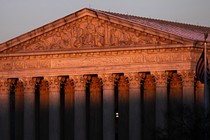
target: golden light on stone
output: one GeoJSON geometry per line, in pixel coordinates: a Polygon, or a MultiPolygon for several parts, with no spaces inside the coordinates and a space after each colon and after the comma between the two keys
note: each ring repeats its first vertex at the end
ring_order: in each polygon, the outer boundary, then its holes
{"type": "MultiPolygon", "coordinates": [[[[114,139],[115,133],[115,117],[121,126],[125,123],[119,130],[121,134],[128,131],[133,138],[140,139],[140,131],[146,131],[147,126],[155,126],[157,122],[163,122],[160,126],[165,123],[163,118],[168,110],[168,99],[172,111],[176,112],[176,105],[189,104],[194,103],[194,93],[196,93],[196,103],[203,104],[203,84],[196,82],[194,70],[196,63],[203,49],[196,47],[204,42],[198,40],[197,45],[191,37],[196,35],[190,35],[190,38],[185,37],[161,30],[172,25],[174,31],[177,27],[166,21],[162,21],[164,26],[158,29],[146,27],[146,22],[151,19],[144,20],[145,26],[139,22],[135,22],[131,20],[134,16],[114,14],[90,9],[84,9],[73,14],[30,32],[4,43],[0,44],[0,106],[7,111],[0,113],[7,121],[10,117],[9,108],[10,94],[15,84],[16,107],[23,108],[25,113],[24,118],[28,123],[23,122],[28,130],[28,126],[34,127],[35,122],[29,123],[35,120],[34,109],[38,102],[40,111],[50,110],[49,112],[56,115],[50,116],[51,122],[57,122],[50,124],[56,127],[53,131],[48,131],[53,135],[58,135],[59,124],[56,124],[59,119],[59,107],[60,90],[63,89],[63,104],[67,110],[72,109],[73,114],[71,123],[76,131],[73,131],[75,139],[86,139],[86,119],[87,99],[93,115],[95,118],[98,111],[101,113],[100,119],[104,123],[100,127],[103,131],[103,140],[114,139]],[[141,124],[145,119],[150,125],[145,123],[141,124]],[[115,99],[116,93],[118,102],[115,99]],[[114,109],[118,104],[118,109],[114,109]],[[90,94],[88,98],[86,93],[90,94]],[[61,89],[61,81],[63,85],[61,89]],[[57,133],[53,133],[55,129],[57,133]],[[35,96],[37,101],[34,100],[35,96]]],[[[190,33],[195,33],[192,29],[193,27],[199,30],[196,26],[184,24],[185,31],[190,27],[190,33]]],[[[0,130],[11,131],[5,127],[9,122],[1,122],[0,130]]],[[[161,26],[157,20],[150,20],[156,25],[161,26]]],[[[34,134],[31,127],[26,137],[30,137],[28,134],[34,134]]],[[[0,135],[9,136],[9,133],[5,134],[0,132],[0,135]]],[[[90,118],[93,124],[95,120],[90,118]]],[[[210,31],[210,28],[204,27],[210,31]]],[[[145,136],[150,134],[144,133],[145,136]]],[[[135,17],[135,21],[139,18],[135,17]]]]}

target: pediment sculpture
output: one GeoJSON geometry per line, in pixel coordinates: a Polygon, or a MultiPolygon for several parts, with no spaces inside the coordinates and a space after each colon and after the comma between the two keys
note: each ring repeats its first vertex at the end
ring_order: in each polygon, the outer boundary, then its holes
{"type": "Polygon", "coordinates": [[[119,47],[134,46],[157,45],[168,44],[172,42],[166,39],[143,32],[131,28],[125,27],[121,25],[117,25],[110,22],[104,21],[100,19],[88,16],[85,17],[78,19],[58,28],[52,30],[39,36],[32,39],[24,42],[16,46],[11,48],[4,51],[4,53],[27,52],[36,52],[57,50],[80,49],[90,48],[105,47],[119,47]]]}

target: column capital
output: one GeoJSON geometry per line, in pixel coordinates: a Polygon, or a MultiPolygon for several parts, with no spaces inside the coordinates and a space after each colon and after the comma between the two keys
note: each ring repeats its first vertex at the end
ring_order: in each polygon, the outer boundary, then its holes
{"type": "Polygon", "coordinates": [[[179,73],[181,75],[183,87],[194,87],[195,81],[195,71],[191,70],[181,70],[183,71],[178,71],[178,75],[179,73]]]}
{"type": "Polygon", "coordinates": [[[167,86],[168,75],[167,74],[165,71],[152,71],[151,74],[155,77],[155,81],[156,87],[162,87],[166,88],[167,86]]]}
{"type": "Polygon", "coordinates": [[[20,79],[22,80],[20,81],[23,81],[24,91],[25,93],[29,93],[27,92],[31,93],[35,93],[35,82],[33,78],[31,77],[24,77],[20,79]]]}
{"type": "Polygon", "coordinates": [[[75,91],[82,90],[86,90],[86,85],[87,77],[85,77],[82,75],[75,75],[70,77],[73,79],[75,88],[75,91]]]}
{"type": "Polygon", "coordinates": [[[103,86],[103,89],[114,89],[114,78],[113,74],[98,74],[98,76],[102,81],[103,85],[102,83],[103,86]]]}
{"type": "Polygon", "coordinates": [[[131,73],[127,73],[123,74],[126,75],[124,76],[128,78],[129,85],[129,89],[130,88],[134,89],[135,88],[139,89],[140,87],[140,82],[142,78],[141,73],[135,72],[129,72],[131,73]]]}
{"type": "Polygon", "coordinates": [[[60,90],[60,81],[58,77],[59,76],[47,76],[49,77],[44,77],[44,79],[48,81],[49,89],[50,92],[59,92],[60,90]]]}
{"type": "Polygon", "coordinates": [[[7,78],[0,78],[0,95],[6,94],[4,95],[9,94],[10,90],[9,92],[10,86],[10,84],[7,78]]]}

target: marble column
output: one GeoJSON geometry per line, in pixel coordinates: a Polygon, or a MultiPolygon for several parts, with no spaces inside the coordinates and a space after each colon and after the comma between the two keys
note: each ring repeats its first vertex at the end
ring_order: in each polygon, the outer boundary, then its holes
{"type": "Polygon", "coordinates": [[[41,77],[41,81],[39,91],[39,120],[38,119],[39,125],[39,140],[48,140],[49,138],[49,83],[46,79],[42,79],[41,77]]]}
{"type": "Polygon", "coordinates": [[[194,84],[195,72],[190,70],[186,71],[188,70],[184,71],[181,71],[177,72],[181,75],[182,79],[183,91],[183,106],[184,108],[188,108],[192,109],[194,104],[194,93],[195,95],[194,88],[194,84]]]}
{"type": "Polygon", "coordinates": [[[3,140],[9,140],[10,138],[10,122],[9,118],[10,119],[9,115],[10,111],[10,101],[9,103],[10,95],[10,86],[7,79],[6,78],[4,79],[0,79],[0,139],[3,140]]]}
{"type": "Polygon", "coordinates": [[[74,102],[75,100],[74,111],[75,111],[74,114],[75,115],[74,118],[75,118],[74,125],[75,126],[74,131],[74,136],[75,140],[86,140],[86,107],[86,81],[82,75],[78,75],[71,77],[74,81],[75,89],[75,96],[74,102]]]}
{"type": "Polygon", "coordinates": [[[102,74],[98,76],[102,79],[103,85],[103,140],[115,140],[115,115],[114,98],[114,80],[112,76],[112,74],[102,74]]]}
{"type": "Polygon", "coordinates": [[[156,127],[159,131],[159,129],[163,129],[166,130],[167,126],[167,77],[166,72],[162,71],[157,71],[155,72],[150,72],[155,76],[156,92],[156,127]]]}
{"type": "Polygon", "coordinates": [[[129,140],[140,140],[141,138],[141,106],[140,108],[141,98],[140,81],[140,77],[138,72],[134,72],[132,73],[128,73],[124,75],[127,77],[128,77],[129,83],[129,140]]]}
{"type": "Polygon", "coordinates": [[[30,77],[25,77],[21,80],[23,80],[24,90],[24,139],[26,140],[30,139],[31,140],[35,140],[35,84],[32,78],[30,77]]]}
{"type": "Polygon", "coordinates": [[[49,86],[49,140],[59,140],[60,138],[60,82],[57,76],[52,76],[50,77],[44,77],[47,79],[49,86]]]}
{"type": "Polygon", "coordinates": [[[86,117],[90,120],[86,120],[89,122],[88,127],[89,131],[89,135],[88,135],[90,140],[101,140],[102,138],[102,121],[103,123],[102,116],[102,110],[103,112],[102,105],[102,85],[101,81],[98,77],[94,76],[92,76],[89,88],[90,93],[89,94],[89,101],[87,99],[87,102],[89,102],[88,109],[89,113],[86,115],[89,115],[89,117],[86,117]]]}
{"type": "Polygon", "coordinates": [[[118,111],[119,117],[117,118],[118,130],[118,139],[121,140],[128,140],[129,138],[129,93],[128,78],[122,75],[120,75],[119,79],[117,85],[118,83],[118,111]]]}
{"type": "Polygon", "coordinates": [[[186,71],[181,71],[177,72],[181,75],[182,80],[183,96],[182,105],[183,103],[183,114],[182,119],[185,125],[183,125],[182,131],[184,132],[189,131],[189,127],[193,127],[195,116],[194,114],[195,114],[194,106],[195,104],[194,100],[195,94],[194,87],[195,81],[194,83],[195,78],[195,74],[194,71],[188,70],[184,70],[186,71]]]}
{"type": "Polygon", "coordinates": [[[16,79],[15,78],[16,83],[15,81],[15,108],[14,112],[15,116],[15,139],[19,140],[20,139],[24,139],[24,92],[23,81],[19,79],[20,80],[16,79]]]}
{"type": "Polygon", "coordinates": [[[63,124],[62,123],[63,129],[64,131],[62,132],[63,134],[64,139],[67,140],[69,139],[74,140],[74,98],[75,94],[74,89],[74,83],[72,79],[68,78],[67,77],[64,87],[64,92],[62,97],[61,106],[63,111],[62,114],[63,114],[62,117],[63,120],[61,120],[63,124]]]}
{"type": "Polygon", "coordinates": [[[156,95],[155,80],[153,75],[149,73],[145,73],[144,77],[144,81],[142,82],[144,86],[143,95],[142,94],[143,100],[143,109],[142,107],[143,113],[142,112],[143,121],[143,139],[147,140],[154,139],[155,139],[155,134],[154,134],[156,127],[156,95]]]}

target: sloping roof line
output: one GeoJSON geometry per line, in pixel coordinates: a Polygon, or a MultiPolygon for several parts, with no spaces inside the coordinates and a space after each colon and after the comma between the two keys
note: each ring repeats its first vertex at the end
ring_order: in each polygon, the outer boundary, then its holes
{"type": "MultiPolygon", "coordinates": [[[[58,27],[63,25],[66,21],[66,20],[71,21],[71,18],[79,17],[79,13],[86,10],[89,11],[93,11],[97,13],[114,16],[114,17],[126,20],[130,22],[133,22],[142,26],[150,28],[164,32],[178,36],[183,37],[183,38],[198,41],[204,41],[204,34],[202,33],[206,32],[210,33],[210,27],[208,27],[193,25],[175,22],[161,20],[149,18],[135,16],[116,13],[98,10],[94,9],[85,8],[78,11],[59,19],[45,25],[39,28],[33,30],[29,32],[12,39],[1,44],[0,45],[0,49],[4,48],[6,46],[11,46],[16,45],[16,42],[19,43],[28,39],[38,36],[38,35],[48,31],[49,26],[58,27]]],[[[210,42],[210,34],[206,41],[210,42]]]]}
{"type": "Polygon", "coordinates": [[[100,12],[101,12],[118,17],[131,21],[144,26],[155,29],[161,31],[169,33],[175,35],[188,39],[198,41],[204,41],[204,33],[209,33],[209,35],[207,39],[208,43],[210,40],[210,27],[201,26],[189,24],[176,22],[169,21],[156,19],[149,18],[136,16],[110,12],[93,9],[91,9],[100,12]]]}

